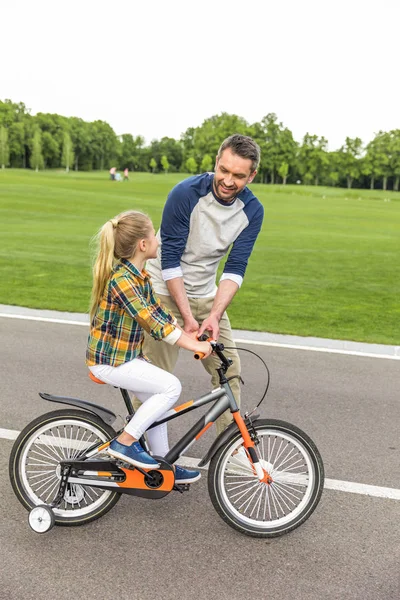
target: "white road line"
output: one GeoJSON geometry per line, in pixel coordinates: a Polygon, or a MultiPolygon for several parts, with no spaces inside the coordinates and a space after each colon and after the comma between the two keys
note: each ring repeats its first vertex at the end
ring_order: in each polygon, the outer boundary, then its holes
{"type": "MultiPolygon", "coordinates": [[[[241,343],[249,345],[253,345],[273,347],[307,351],[321,352],[365,357],[387,359],[400,360],[400,355],[384,354],[361,351],[356,351],[343,349],[291,344],[287,343],[260,341],[248,339],[234,338],[235,343],[241,343]]],[[[15,319],[36,321],[60,324],[84,326],[88,328],[88,321],[79,321],[46,317],[42,317],[25,315],[10,314],[0,312],[0,317],[15,319]]]]}
{"type": "Polygon", "coordinates": [[[15,440],[18,436],[20,432],[19,431],[6,429],[0,428],[0,438],[4,439],[15,440]]]}
{"type": "MultiPolygon", "coordinates": [[[[325,479],[325,483],[324,488],[327,489],[364,495],[389,499],[400,500],[400,489],[384,487],[330,479],[325,479]]],[[[181,456],[179,460],[179,463],[187,467],[198,468],[199,459],[191,457],[181,456]]],[[[20,431],[0,428],[0,438],[4,439],[15,440],[18,436],[20,431]]],[[[207,466],[202,469],[207,470],[207,466]]]]}
{"type": "Polygon", "coordinates": [[[241,343],[255,345],[275,347],[291,349],[312,351],[319,352],[334,353],[338,354],[359,356],[371,358],[378,358],[400,360],[400,356],[355,351],[339,349],[319,347],[315,347],[300,345],[258,341],[252,340],[234,338],[236,343],[241,343]]]}
{"type": "Polygon", "coordinates": [[[3,313],[0,313],[0,317],[16,319],[27,320],[55,323],[73,325],[79,325],[83,326],[88,327],[88,322],[68,320],[62,319],[50,318],[31,316],[19,315],[3,313]]]}

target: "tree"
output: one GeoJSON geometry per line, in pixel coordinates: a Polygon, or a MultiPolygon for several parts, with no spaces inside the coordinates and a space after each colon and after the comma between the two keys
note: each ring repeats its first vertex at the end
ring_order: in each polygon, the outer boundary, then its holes
{"type": "Polygon", "coordinates": [[[390,147],[390,164],[394,178],[394,183],[393,188],[394,192],[399,190],[400,171],[400,129],[390,131],[391,140],[390,147]]]}
{"type": "Polygon", "coordinates": [[[185,166],[187,170],[190,174],[195,174],[197,171],[197,164],[194,158],[192,157],[190,157],[186,160],[185,165],[185,166]]]}
{"type": "Polygon", "coordinates": [[[11,166],[16,167],[20,167],[25,166],[25,150],[26,132],[25,123],[21,121],[22,122],[14,122],[9,128],[9,139],[10,161],[11,166]]]}
{"type": "Polygon", "coordinates": [[[30,159],[30,165],[32,169],[35,169],[36,173],[39,169],[43,168],[44,164],[42,153],[41,138],[41,133],[39,128],[36,128],[34,134],[32,142],[32,149],[30,159]]]}
{"type": "Polygon", "coordinates": [[[246,120],[236,115],[231,115],[227,113],[222,113],[219,115],[215,115],[205,120],[200,127],[188,129],[181,138],[183,146],[183,164],[185,169],[188,158],[192,157],[197,164],[201,164],[202,159],[205,154],[215,157],[222,142],[229,136],[235,133],[246,135],[250,135],[250,128],[246,120]]]}
{"type": "Polygon", "coordinates": [[[293,138],[292,132],[288,128],[284,128],[282,123],[277,122],[277,115],[274,113],[269,113],[258,123],[253,124],[251,128],[250,134],[260,146],[261,156],[259,170],[261,182],[267,182],[269,176],[270,183],[274,185],[277,172],[283,163],[288,163],[288,173],[290,168],[295,164],[297,145],[293,138]]]}
{"type": "Polygon", "coordinates": [[[0,160],[1,168],[4,169],[9,163],[9,154],[8,135],[8,131],[4,126],[0,126],[0,160]]]}
{"type": "Polygon", "coordinates": [[[279,168],[278,171],[279,176],[282,178],[284,186],[286,183],[286,181],[288,173],[289,167],[288,163],[284,162],[283,162],[279,168]]]}
{"type": "MultiPolygon", "coordinates": [[[[39,127],[42,133],[42,145],[43,143],[43,136],[44,132],[48,132],[56,142],[60,150],[62,149],[64,140],[64,134],[69,128],[68,123],[69,119],[61,115],[48,113],[39,113],[33,117],[33,122],[35,127],[39,127]]],[[[58,155],[57,164],[53,166],[60,166],[60,156],[58,155]]]]}
{"type": "Polygon", "coordinates": [[[211,157],[209,154],[205,154],[202,160],[201,165],[201,171],[204,172],[208,172],[212,171],[213,166],[213,162],[211,157]]]}
{"type": "Polygon", "coordinates": [[[11,167],[26,167],[26,158],[30,150],[31,139],[27,136],[29,120],[32,120],[29,111],[23,103],[14,103],[10,100],[6,99],[4,102],[0,101],[0,125],[6,126],[8,133],[9,158],[11,167]]]}
{"type": "Polygon", "coordinates": [[[341,164],[341,157],[340,152],[336,151],[333,152],[329,152],[328,155],[327,178],[331,186],[336,186],[340,180],[341,164]]]}
{"type": "Polygon", "coordinates": [[[147,149],[144,148],[145,141],[142,136],[138,136],[134,137],[130,134],[122,134],[121,139],[120,162],[120,168],[129,168],[131,171],[136,170],[140,170],[144,171],[148,170],[149,159],[147,155],[147,149]]]}
{"type": "Polygon", "coordinates": [[[100,120],[96,120],[90,124],[91,148],[92,148],[95,167],[101,169],[108,168],[118,159],[118,142],[116,134],[109,124],[100,120]]]}
{"type": "Polygon", "coordinates": [[[41,137],[42,147],[42,152],[44,163],[44,168],[48,168],[57,167],[60,165],[60,148],[57,142],[54,138],[49,131],[43,132],[41,137]]]}
{"type": "Polygon", "coordinates": [[[161,158],[161,164],[163,169],[165,173],[168,173],[169,165],[168,159],[166,155],[163,155],[161,158]]]}
{"type": "Polygon", "coordinates": [[[320,179],[324,174],[329,164],[329,160],[327,150],[327,141],[324,137],[318,138],[318,136],[307,133],[303,138],[303,142],[299,150],[298,158],[299,162],[299,170],[305,182],[309,183],[313,182],[317,186],[320,179]]]}
{"type": "Polygon", "coordinates": [[[67,173],[68,173],[74,162],[74,154],[73,150],[72,141],[70,135],[66,132],[64,135],[63,149],[61,163],[65,168],[67,173]]]}
{"type": "Polygon", "coordinates": [[[347,180],[347,187],[351,189],[353,180],[359,177],[361,172],[361,168],[360,157],[362,149],[362,140],[358,137],[353,139],[348,137],[346,137],[345,143],[340,150],[342,166],[342,171],[347,180]]]}
{"type": "Polygon", "coordinates": [[[76,172],[80,168],[84,170],[90,170],[92,167],[93,158],[92,141],[92,132],[90,124],[77,117],[71,117],[68,121],[69,129],[73,146],[74,156],[74,168],[76,172]]]}
{"type": "Polygon", "coordinates": [[[157,163],[153,156],[150,161],[149,165],[152,171],[152,173],[155,173],[155,169],[157,168],[157,163]]]}
{"type": "Polygon", "coordinates": [[[164,137],[160,140],[152,140],[150,149],[151,154],[155,159],[158,165],[162,165],[161,161],[163,154],[167,157],[169,164],[169,169],[172,172],[176,172],[179,170],[182,163],[183,153],[182,144],[174,139],[168,137],[164,137]]]}
{"type": "Polygon", "coordinates": [[[361,173],[370,177],[370,189],[374,189],[375,178],[383,177],[389,165],[387,144],[388,140],[385,138],[386,134],[379,132],[371,142],[367,146],[365,155],[361,161],[360,166],[361,173]]]}

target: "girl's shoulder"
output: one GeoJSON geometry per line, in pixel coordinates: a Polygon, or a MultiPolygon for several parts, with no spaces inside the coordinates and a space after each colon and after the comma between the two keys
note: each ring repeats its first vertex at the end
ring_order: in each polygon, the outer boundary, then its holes
{"type": "Polygon", "coordinates": [[[140,277],[139,277],[123,264],[121,264],[116,266],[119,268],[114,268],[112,273],[110,279],[109,283],[111,290],[117,290],[127,292],[128,289],[132,293],[137,294],[142,292],[143,282],[140,277]]]}

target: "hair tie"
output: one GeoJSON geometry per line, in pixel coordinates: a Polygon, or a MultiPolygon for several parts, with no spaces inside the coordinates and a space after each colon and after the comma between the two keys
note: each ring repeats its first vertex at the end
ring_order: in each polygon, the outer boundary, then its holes
{"type": "Polygon", "coordinates": [[[116,229],[118,225],[118,220],[114,218],[115,219],[111,219],[110,222],[111,222],[114,229],[116,229]]]}

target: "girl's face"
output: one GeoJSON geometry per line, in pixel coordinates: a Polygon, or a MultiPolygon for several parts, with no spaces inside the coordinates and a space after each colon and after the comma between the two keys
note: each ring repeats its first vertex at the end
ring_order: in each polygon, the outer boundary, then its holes
{"type": "Polygon", "coordinates": [[[156,258],[157,256],[157,250],[159,245],[159,241],[156,237],[154,228],[153,228],[149,236],[149,237],[144,240],[145,244],[145,258],[147,259],[156,258]]]}

